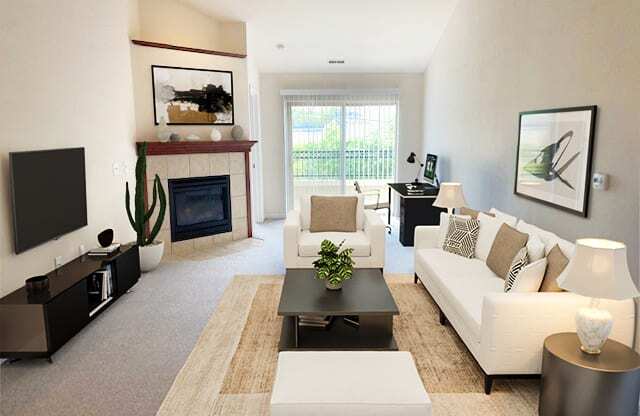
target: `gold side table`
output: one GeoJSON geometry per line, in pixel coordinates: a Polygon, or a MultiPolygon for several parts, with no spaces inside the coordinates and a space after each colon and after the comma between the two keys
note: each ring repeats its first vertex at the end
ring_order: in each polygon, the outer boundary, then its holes
{"type": "Polygon", "coordinates": [[[544,341],[539,409],[540,416],[604,416],[623,416],[636,415],[638,411],[638,402],[640,394],[640,355],[625,345],[610,339],[606,342],[600,355],[586,354],[580,350],[580,341],[575,333],[559,333],[547,337],[544,341]]]}

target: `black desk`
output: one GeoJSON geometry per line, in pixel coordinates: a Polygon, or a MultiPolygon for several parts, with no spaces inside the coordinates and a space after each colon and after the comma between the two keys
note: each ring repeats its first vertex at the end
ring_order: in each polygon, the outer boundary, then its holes
{"type": "MultiPolygon", "coordinates": [[[[434,207],[433,203],[440,189],[424,184],[418,184],[416,189],[410,190],[406,185],[415,185],[411,183],[389,183],[389,200],[391,204],[391,192],[392,190],[398,193],[400,197],[400,220],[399,239],[402,245],[407,246],[414,246],[414,231],[416,226],[423,225],[439,225],[440,219],[440,213],[446,211],[445,209],[434,207]]],[[[389,208],[388,218],[389,224],[391,217],[391,211],[389,208]]]]}

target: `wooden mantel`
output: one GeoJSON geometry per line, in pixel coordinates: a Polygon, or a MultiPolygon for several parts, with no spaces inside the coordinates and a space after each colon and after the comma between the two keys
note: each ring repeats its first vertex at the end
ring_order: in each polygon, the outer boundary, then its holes
{"type": "MultiPolygon", "coordinates": [[[[223,140],[219,141],[189,141],[169,142],[147,141],[147,156],[157,155],[186,154],[209,153],[249,152],[251,148],[258,141],[248,140],[223,140]]],[[[145,142],[137,142],[138,147],[145,142]]]]}
{"type": "MultiPolygon", "coordinates": [[[[239,152],[244,153],[245,169],[245,183],[246,187],[245,191],[246,199],[247,224],[248,238],[252,237],[251,189],[250,149],[258,141],[248,140],[226,140],[216,141],[189,141],[169,142],[147,141],[147,156],[174,155],[212,153],[228,153],[239,152]]],[[[144,142],[137,141],[136,143],[137,151],[144,142]]],[[[145,189],[145,210],[147,207],[147,193],[145,189]]]]}

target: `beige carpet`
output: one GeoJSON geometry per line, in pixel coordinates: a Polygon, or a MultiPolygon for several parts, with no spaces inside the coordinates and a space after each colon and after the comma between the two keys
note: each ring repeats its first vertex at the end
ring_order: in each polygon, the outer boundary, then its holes
{"type": "MultiPolygon", "coordinates": [[[[269,415],[268,405],[276,367],[281,320],[276,314],[282,282],[281,276],[236,276],[228,287],[216,311],[203,331],[192,353],[176,378],[159,411],[158,415],[269,415]]],[[[491,396],[484,395],[482,373],[470,354],[451,327],[439,325],[437,309],[423,286],[413,284],[413,276],[405,275],[385,276],[401,313],[394,320],[394,334],[400,350],[410,351],[413,355],[426,389],[431,397],[435,415],[537,415],[538,380],[496,380],[491,396]]]]}

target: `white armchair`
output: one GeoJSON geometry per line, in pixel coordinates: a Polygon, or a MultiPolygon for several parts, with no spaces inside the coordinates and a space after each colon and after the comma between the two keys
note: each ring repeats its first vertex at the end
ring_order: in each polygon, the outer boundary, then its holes
{"type": "Polygon", "coordinates": [[[325,238],[337,244],[345,240],[343,247],[354,249],[353,258],[356,268],[383,268],[385,256],[385,225],[381,218],[373,210],[364,210],[363,201],[359,196],[357,210],[357,226],[355,232],[317,232],[313,233],[309,232],[310,218],[310,208],[309,197],[301,199],[300,210],[293,210],[288,213],[284,226],[284,262],[286,268],[313,268],[312,264],[317,258],[321,243],[325,238]]]}

